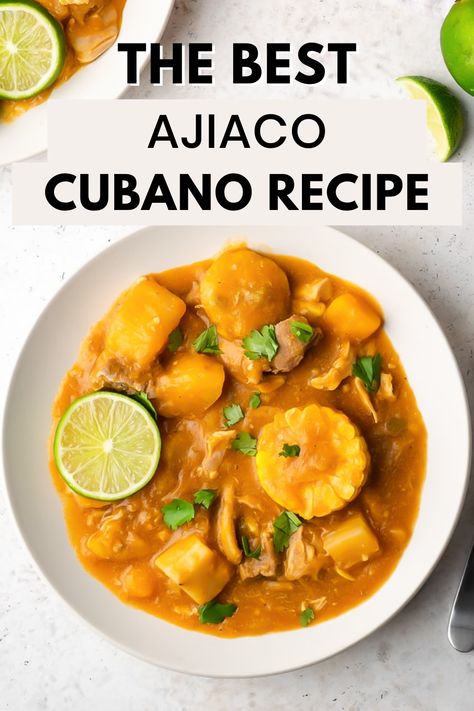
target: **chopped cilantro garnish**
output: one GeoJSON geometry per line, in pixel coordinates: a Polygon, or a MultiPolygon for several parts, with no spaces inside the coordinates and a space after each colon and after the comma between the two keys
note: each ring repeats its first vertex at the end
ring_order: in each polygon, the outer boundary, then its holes
{"type": "Polygon", "coordinates": [[[288,547],[290,538],[302,524],[299,518],[293,513],[289,511],[285,511],[278,516],[273,523],[274,533],[274,547],[277,552],[281,552],[288,547]]]}
{"type": "Polygon", "coordinates": [[[380,385],[381,371],[381,366],[382,358],[379,352],[374,356],[364,356],[360,358],[353,364],[352,373],[353,375],[361,380],[369,393],[374,393],[378,391],[380,385]]]}
{"type": "Polygon", "coordinates": [[[176,352],[183,342],[183,334],[180,328],[178,327],[173,330],[170,334],[168,338],[168,347],[169,351],[173,353],[176,352]]]}
{"type": "Polygon", "coordinates": [[[306,626],[307,626],[314,620],[315,616],[313,609],[308,607],[304,609],[301,613],[299,618],[301,626],[305,627],[306,626]]]}
{"type": "Polygon", "coordinates": [[[232,442],[231,448],[249,456],[256,456],[257,451],[256,446],[257,442],[256,438],[252,437],[249,433],[245,432],[240,432],[232,442]]]}
{"type": "Polygon", "coordinates": [[[242,342],[245,349],[245,353],[246,357],[252,360],[256,360],[262,358],[266,358],[269,362],[274,358],[279,348],[274,325],[264,325],[260,331],[256,330],[252,330],[249,335],[244,338],[242,342]]]}
{"type": "Polygon", "coordinates": [[[194,493],[194,501],[196,504],[204,506],[207,509],[209,509],[217,495],[217,491],[210,489],[202,489],[194,493]]]}
{"type": "Polygon", "coordinates": [[[163,518],[166,525],[173,531],[184,524],[194,519],[195,513],[194,507],[192,503],[181,499],[173,499],[172,502],[162,507],[163,518]]]}
{"type": "Polygon", "coordinates": [[[216,325],[212,325],[205,330],[194,340],[193,345],[195,351],[208,354],[218,354],[221,352],[219,348],[217,330],[216,325]]]}
{"type": "Polygon", "coordinates": [[[230,603],[220,603],[215,601],[211,601],[198,607],[199,615],[199,621],[203,624],[218,624],[224,621],[224,619],[232,616],[237,611],[237,605],[230,603]]]}
{"type": "Polygon", "coordinates": [[[282,456],[286,458],[291,457],[298,457],[300,453],[300,446],[296,444],[290,445],[286,443],[283,446],[282,451],[279,452],[279,456],[282,456]]]}
{"type": "Polygon", "coordinates": [[[244,418],[244,414],[242,409],[240,405],[233,403],[231,405],[224,407],[223,411],[225,423],[226,428],[236,424],[244,418]]]}
{"type": "Polygon", "coordinates": [[[249,401],[249,407],[253,409],[257,409],[261,404],[261,396],[260,392],[256,391],[258,392],[253,393],[250,398],[249,401]]]}
{"type": "Polygon", "coordinates": [[[290,330],[292,334],[302,342],[306,344],[310,342],[313,336],[314,330],[311,325],[303,322],[297,321],[293,321],[290,326],[290,330]]]}
{"type": "Polygon", "coordinates": [[[249,558],[259,559],[261,554],[261,547],[260,543],[253,551],[250,550],[247,536],[243,535],[241,537],[242,548],[245,556],[249,558]]]}

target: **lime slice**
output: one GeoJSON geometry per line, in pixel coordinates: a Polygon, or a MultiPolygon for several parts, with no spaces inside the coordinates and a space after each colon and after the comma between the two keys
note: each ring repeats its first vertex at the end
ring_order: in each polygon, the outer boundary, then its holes
{"type": "Polygon", "coordinates": [[[62,26],[39,4],[31,0],[9,1],[0,0],[0,98],[14,100],[31,98],[50,86],[58,77],[64,64],[66,43],[62,26]]]}
{"type": "Polygon", "coordinates": [[[138,491],[150,481],[158,466],[161,448],[161,439],[157,424],[146,408],[134,399],[120,394],[100,391],[77,398],[63,415],[57,427],[54,440],[54,456],[57,469],[71,489],[82,496],[105,501],[112,501],[124,498],[138,491]]]}
{"type": "Polygon", "coordinates": [[[427,106],[427,124],[434,141],[436,153],[440,161],[446,161],[455,151],[461,140],[464,127],[464,117],[460,102],[443,84],[429,78],[418,76],[405,76],[397,80],[406,90],[411,98],[424,100],[427,106]]]}

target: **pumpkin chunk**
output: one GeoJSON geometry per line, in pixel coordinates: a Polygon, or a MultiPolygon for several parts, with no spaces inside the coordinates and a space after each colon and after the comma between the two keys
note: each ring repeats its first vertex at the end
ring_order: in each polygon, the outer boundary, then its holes
{"type": "Polygon", "coordinates": [[[360,297],[349,293],[345,293],[334,299],[327,308],[323,319],[325,324],[331,331],[337,335],[348,338],[354,341],[360,341],[364,340],[370,336],[378,329],[382,322],[379,314],[365,301],[360,297]]]}
{"type": "Polygon", "coordinates": [[[218,595],[230,579],[234,568],[217,552],[208,547],[198,534],[193,534],[177,541],[156,558],[155,563],[157,567],[175,583],[179,586],[198,604],[203,604],[211,600],[218,595]]]}
{"type": "Polygon", "coordinates": [[[165,348],[169,335],[177,326],[185,312],[186,306],[182,300],[152,279],[146,277],[140,279],[119,297],[112,310],[106,334],[105,345],[108,353],[118,358],[138,365],[142,368],[148,367],[159,353],[165,348]]]}
{"type": "Polygon", "coordinates": [[[379,551],[380,547],[377,538],[361,513],[356,513],[337,527],[323,536],[323,546],[326,552],[334,561],[337,567],[343,569],[347,569],[359,563],[367,561],[379,551]]]}

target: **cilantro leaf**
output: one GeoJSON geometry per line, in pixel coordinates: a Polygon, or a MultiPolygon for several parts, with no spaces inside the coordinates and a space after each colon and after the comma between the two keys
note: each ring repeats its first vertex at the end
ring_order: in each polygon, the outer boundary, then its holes
{"type": "Polygon", "coordinates": [[[275,331],[275,326],[271,325],[264,325],[260,331],[256,330],[252,330],[249,335],[244,338],[242,342],[245,349],[245,353],[246,357],[252,360],[256,360],[262,358],[266,358],[269,362],[275,357],[279,347],[275,331]]]}
{"type": "Polygon", "coordinates": [[[183,334],[180,328],[178,327],[172,331],[169,335],[168,340],[168,347],[169,351],[173,353],[176,352],[183,342],[183,334]]]}
{"type": "Polygon", "coordinates": [[[195,351],[208,354],[218,354],[221,352],[219,348],[217,330],[216,325],[212,325],[205,330],[194,340],[193,345],[195,351]]]}
{"type": "Polygon", "coordinates": [[[290,538],[302,524],[299,518],[293,513],[289,511],[285,511],[277,517],[273,523],[274,533],[274,547],[277,552],[281,552],[288,547],[290,538]]]}
{"type": "Polygon", "coordinates": [[[300,446],[296,444],[292,445],[285,443],[283,446],[282,451],[279,452],[279,456],[282,456],[286,458],[291,457],[298,457],[300,453],[300,446]]]}
{"type": "Polygon", "coordinates": [[[240,452],[248,456],[256,456],[257,451],[256,446],[257,442],[256,438],[252,437],[249,433],[245,432],[240,432],[232,442],[231,448],[240,452]]]}
{"type": "Polygon", "coordinates": [[[314,620],[315,616],[313,609],[308,607],[304,609],[301,613],[299,618],[301,626],[305,627],[306,626],[307,626],[314,620]]]}
{"type": "Polygon", "coordinates": [[[298,321],[293,321],[290,326],[290,330],[292,334],[302,342],[306,344],[310,342],[313,337],[314,330],[312,326],[306,323],[298,321]]]}
{"type": "Polygon", "coordinates": [[[145,392],[139,392],[129,396],[143,406],[156,421],[157,419],[157,412],[155,408],[145,392]]]}
{"type": "Polygon", "coordinates": [[[261,393],[257,391],[257,392],[253,393],[250,398],[249,401],[249,407],[253,409],[257,409],[261,404],[261,393]]]}
{"type": "Polygon", "coordinates": [[[381,371],[381,366],[382,358],[380,353],[378,353],[374,356],[364,356],[358,359],[353,365],[352,370],[352,374],[361,380],[369,393],[374,393],[378,391],[380,385],[381,371]]]}
{"type": "Polygon", "coordinates": [[[244,418],[244,414],[242,409],[240,405],[233,403],[231,405],[224,407],[223,411],[225,423],[226,428],[236,424],[244,418]]]}
{"type": "Polygon", "coordinates": [[[242,547],[244,554],[247,558],[259,559],[261,554],[261,547],[260,543],[253,551],[250,550],[247,536],[243,535],[242,534],[241,539],[242,547]]]}
{"type": "Polygon", "coordinates": [[[165,523],[170,529],[174,531],[179,527],[193,519],[195,515],[195,510],[193,504],[185,500],[179,499],[173,499],[172,502],[162,507],[163,518],[165,523]]]}
{"type": "Polygon", "coordinates": [[[194,493],[194,501],[196,504],[204,506],[207,509],[209,509],[217,495],[217,491],[212,489],[202,489],[194,493]]]}
{"type": "Polygon", "coordinates": [[[199,621],[203,624],[218,624],[224,621],[224,619],[232,616],[237,611],[237,606],[232,603],[220,603],[215,601],[211,601],[198,607],[199,615],[199,621]]]}

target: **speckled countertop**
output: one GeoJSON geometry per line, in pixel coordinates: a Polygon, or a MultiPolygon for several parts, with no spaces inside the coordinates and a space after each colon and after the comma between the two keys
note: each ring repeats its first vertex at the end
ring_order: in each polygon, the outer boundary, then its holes
{"type": "MultiPolygon", "coordinates": [[[[36,574],[13,529],[2,498],[0,506],[0,708],[14,711],[63,710],[131,711],[199,709],[214,711],[237,709],[306,709],[432,711],[467,711],[474,708],[474,654],[461,656],[449,646],[445,632],[450,605],[474,532],[474,493],[471,489],[460,524],[438,568],[415,599],[389,624],[355,647],[326,662],[303,671],[262,679],[243,681],[197,679],[157,669],[120,652],[79,622],[36,574]]],[[[352,71],[352,83],[344,89],[344,97],[394,96],[393,77],[407,73],[427,74],[451,84],[437,48],[440,21],[449,2],[401,0],[271,0],[179,0],[163,41],[213,41],[223,49],[232,41],[322,41],[357,40],[360,50],[352,71]]],[[[470,393],[471,405],[474,397],[473,353],[474,339],[474,175],[474,128],[472,124],[459,155],[465,165],[465,223],[463,228],[349,228],[345,230],[389,260],[419,289],[441,322],[456,353],[470,393]]],[[[10,170],[0,170],[0,299],[1,351],[0,392],[4,392],[13,361],[35,317],[67,277],[94,254],[126,231],[120,228],[14,228],[10,227],[10,170]]],[[[215,88],[140,88],[129,91],[132,97],[224,97],[238,94],[226,81],[228,66],[220,63],[215,88]]],[[[306,97],[308,88],[296,86],[267,90],[267,96],[306,97]]],[[[336,90],[329,82],[317,91],[332,97],[336,90]]],[[[474,118],[474,99],[463,96],[471,111],[470,123],[474,118]]],[[[255,96],[255,88],[247,88],[244,95],[255,96]]]]}

